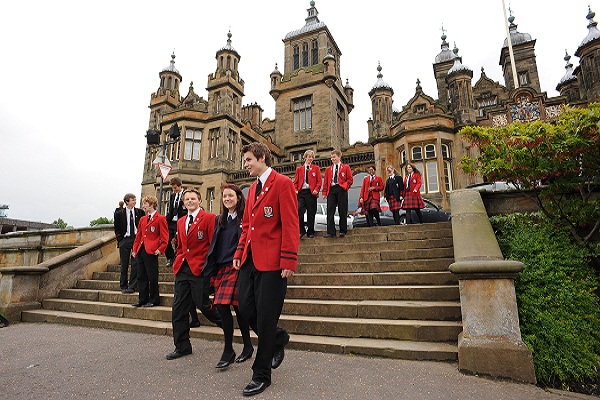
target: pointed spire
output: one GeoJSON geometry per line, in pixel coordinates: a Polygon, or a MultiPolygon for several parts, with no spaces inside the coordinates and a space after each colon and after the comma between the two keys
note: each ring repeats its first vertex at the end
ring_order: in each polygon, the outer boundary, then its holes
{"type": "Polygon", "coordinates": [[[232,41],[231,39],[232,35],[230,28],[227,35],[227,44],[216,53],[218,53],[222,51],[228,51],[233,53],[239,58],[241,58],[238,53],[231,45],[232,41]]]}
{"type": "Polygon", "coordinates": [[[271,75],[274,74],[282,75],[280,71],[278,69],[278,65],[279,64],[275,63],[275,68],[272,72],[271,75]]]}
{"type": "Polygon", "coordinates": [[[176,55],[175,57],[174,49],[173,52],[171,56],[171,60],[169,66],[162,70],[165,71],[174,72],[179,74],[179,72],[175,67],[175,61],[176,55]]]}
{"type": "Polygon", "coordinates": [[[573,65],[570,61],[571,57],[567,52],[566,48],[565,50],[565,54],[564,58],[563,58],[566,63],[565,67],[566,71],[564,75],[560,80],[556,88],[559,92],[561,87],[565,84],[572,81],[577,80],[576,76],[573,73],[573,65]]]}
{"type": "Polygon", "coordinates": [[[352,88],[349,83],[349,79],[347,77],[346,82],[346,83],[344,87],[346,89],[350,89],[352,88]]]}
{"type": "Polygon", "coordinates": [[[441,37],[442,41],[441,47],[441,51],[435,58],[434,64],[435,63],[439,63],[453,60],[455,58],[455,54],[449,49],[449,44],[446,40],[447,36],[446,34],[447,30],[443,26],[441,27],[442,33],[441,37]]]}
{"type": "Polygon", "coordinates": [[[382,80],[383,76],[381,72],[382,68],[379,61],[378,62],[377,72],[378,71],[377,77],[377,81],[369,93],[370,97],[374,92],[375,90],[380,89],[386,89],[393,91],[392,87],[382,80]]]}
{"type": "Polygon", "coordinates": [[[468,67],[462,64],[462,59],[458,54],[459,49],[457,47],[455,41],[454,43],[454,47],[453,52],[455,56],[453,65],[448,72],[448,76],[456,72],[461,71],[472,71],[468,67]]]}
{"type": "Polygon", "coordinates": [[[588,29],[588,33],[584,40],[581,43],[579,47],[575,53],[575,55],[579,56],[579,50],[584,46],[594,40],[600,38],[600,32],[597,27],[597,23],[598,22],[594,21],[595,13],[591,9],[588,5],[588,13],[586,17],[588,19],[588,23],[587,27],[588,29]]]}
{"type": "MultiPolygon", "coordinates": [[[[517,31],[518,25],[514,23],[515,18],[513,14],[512,10],[509,6],[509,11],[510,15],[508,18],[508,22],[510,23],[509,27],[509,31],[511,42],[513,46],[531,41],[532,39],[531,35],[527,33],[521,33],[517,31]]],[[[508,46],[508,41],[509,40],[505,39],[503,44],[503,48],[508,46]]]]}
{"type": "Polygon", "coordinates": [[[422,92],[422,88],[420,84],[421,83],[419,78],[417,78],[416,85],[416,93],[418,93],[422,92]]]}
{"type": "Polygon", "coordinates": [[[321,29],[326,27],[325,23],[319,20],[318,16],[318,12],[315,6],[315,1],[310,1],[310,8],[307,9],[307,13],[308,15],[305,19],[305,24],[302,28],[287,33],[284,39],[285,40],[310,32],[321,29]]]}

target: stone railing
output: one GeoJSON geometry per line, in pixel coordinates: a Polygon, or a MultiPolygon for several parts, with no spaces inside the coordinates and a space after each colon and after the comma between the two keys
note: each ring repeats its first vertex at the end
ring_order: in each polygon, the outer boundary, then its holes
{"type": "Polygon", "coordinates": [[[112,226],[99,226],[101,227],[33,232],[25,232],[0,238],[0,259],[4,259],[4,264],[0,266],[0,311],[12,320],[19,320],[21,311],[39,308],[43,299],[57,296],[61,289],[73,287],[78,279],[91,279],[93,272],[106,270],[108,264],[118,263],[119,255],[112,226]]]}
{"type": "Polygon", "coordinates": [[[448,268],[459,278],[459,285],[463,330],[458,339],[458,349],[459,369],[464,372],[506,378],[529,383],[536,383],[532,354],[522,340],[521,335],[514,283],[514,277],[526,267],[521,262],[504,260],[479,192],[472,190],[456,190],[449,195],[452,205],[452,227],[455,262],[448,268]]]}

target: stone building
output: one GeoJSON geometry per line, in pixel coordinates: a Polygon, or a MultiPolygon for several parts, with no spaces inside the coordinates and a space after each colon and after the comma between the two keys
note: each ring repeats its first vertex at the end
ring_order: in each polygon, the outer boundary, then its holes
{"type": "MultiPolygon", "coordinates": [[[[282,72],[277,65],[270,75],[270,94],[275,101],[275,120],[262,117],[262,106],[255,104],[242,105],[244,82],[240,75],[240,55],[233,47],[230,32],[225,46],[217,51],[215,71],[208,76],[207,99],[195,94],[192,81],[185,97],[180,94],[181,75],[175,67],[174,53],[168,67],[161,71],[159,88],[151,95],[149,129],[161,132],[161,144],[167,140],[169,129],[176,123],[181,131],[181,140],[167,146],[166,156],[172,164],[171,176],[180,176],[186,187],[197,187],[205,200],[202,206],[214,212],[220,211],[220,186],[227,181],[248,187],[252,180],[242,166],[240,150],[243,145],[255,141],[266,143],[273,153],[276,170],[292,177],[306,150],[311,149],[317,154],[316,163],[323,167],[329,165],[329,154],[334,148],[344,151],[343,161],[351,166],[356,175],[375,163],[377,174],[384,176],[385,165],[390,164],[404,172],[408,162],[416,163],[423,175],[422,195],[449,209],[448,192],[476,182],[457,170],[458,160],[470,151],[460,139],[459,130],[466,125],[501,126],[515,121],[548,120],[557,116],[563,104],[583,105],[600,99],[600,34],[591,9],[587,15],[589,33],[574,53],[581,61],[574,70],[569,55],[565,55],[566,72],[556,88],[561,95],[551,98],[541,91],[535,53],[535,41],[530,34],[518,32],[512,13],[508,20],[517,80],[516,86],[507,39],[501,49],[499,62],[504,76],[504,84],[489,79],[483,70],[478,81],[472,84],[473,71],[464,64],[456,46],[451,50],[444,32],[440,52],[434,57],[433,71],[437,86],[437,99],[424,93],[418,80],[414,96],[400,110],[393,106],[394,89],[383,80],[382,67],[378,66],[377,80],[368,94],[372,105],[372,115],[367,124],[369,143],[349,144],[349,116],[353,108],[354,90],[340,78],[341,50],[327,26],[319,20],[315,3],[311,0],[304,26],[284,36],[284,64],[282,72]]],[[[147,145],[141,195],[157,194],[161,179],[154,162],[160,154],[159,146],[147,145]]],[[[163,191],[162,204],[166,205],[171,191],[168,186],[163,191]]]]}

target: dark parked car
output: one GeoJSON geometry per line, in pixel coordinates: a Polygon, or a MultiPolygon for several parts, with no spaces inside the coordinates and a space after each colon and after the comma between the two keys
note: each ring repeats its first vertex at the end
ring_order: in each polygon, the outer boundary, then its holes
{"type": "MultiPolygon", "coordinates": [[[[442,222],[451,220],[451,214],[425,198],[424,200],[426,207],[421,210],[422,217],[424,223],[442,222]]],[[[393,217],[386,200],[382,198],[381,205],[380,219],[383,226],[394,225],[393,217]]],[[[360,208],[355,211],[354,222],[354,227],[367,227],[366,216],[360,214],[360,208]]],[[[406,210],[400,210],[400,224],[406,224],[406,210]]],[[[412,213],[412,217],[413,221],[418,221],[416,214],[413,210],[412,213]]]]}

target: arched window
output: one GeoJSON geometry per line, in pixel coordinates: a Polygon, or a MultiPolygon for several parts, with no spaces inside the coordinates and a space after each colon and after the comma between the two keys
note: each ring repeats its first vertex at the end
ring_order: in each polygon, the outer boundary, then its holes
{"type": "Polygon", "coordinates": [[[299,49],[298,45],[294,45],[293,50],[293,68],[294,70],[299,69],[299,49]]]}
{"type": "Polygon", "coordinates": [[[422,150],[421,146],[414,146],[412,149],[412,160],[421,160],[423,159],[422,150]]]}
{"type": "Polygon", "coordinates": [[[309,65],[309,58],[308,47],[308,43],[304,42],[302,46],[303,50],[302,51],[302,66],[305,67],[309,65]]]}
{"type": "Polygon", "coordinates": [[[312,43],[312,60],[311,64],[314,65],[318,64],[319,63],[318,56],[318,44],[317,40],[313,40],[312,43]]]}
{"type": "Polygon", "coordinates": [[[429,144],[425,146],[425,158],[435,158],[436,156],[435,145],[431,144],[429,144]]]}
{"type": "Polygon", "coordinates": [[[448,145],[446,144],[442,144],[441,147],[442,157],[445,159],[449,159],[450,157],[450,149],[448,145]]]}

